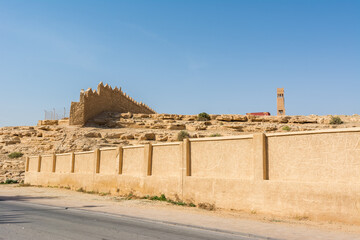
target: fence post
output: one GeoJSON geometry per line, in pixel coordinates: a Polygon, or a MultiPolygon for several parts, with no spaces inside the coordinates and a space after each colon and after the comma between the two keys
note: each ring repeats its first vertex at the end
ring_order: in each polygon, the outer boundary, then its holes
{"type": "Polygon", "coordinates": [[[263,133],[254,133],[253,136],[254,159],[254,179],[257,180],[268,180],[269,178],[268,168],[267,149],[267,138],[265,134],[263,133]]]}

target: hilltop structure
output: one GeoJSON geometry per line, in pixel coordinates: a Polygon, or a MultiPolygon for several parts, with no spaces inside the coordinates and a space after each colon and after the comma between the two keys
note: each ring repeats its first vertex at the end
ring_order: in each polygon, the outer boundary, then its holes
{"type": "Polygon", "coordinates": [[[115,87],[114,89],[107,84],[104,86],[102,82],[98,85],[97,90],[93,90],[90,88],[85,91],[81,89],[80,96],[80,102],[71,102],[69,125],[84,125],[89,120],[106,111],[111,112],[128,113],[126,112],[137,113],[152,114],[156,113],[153,109],[141,102],[138,102],[125,93],[119,88],[115,87]]]}
{"type": "Polygon", "coordinates": [[[286,115],[285,112],[285,107],[284,92],[284,88],[277,88],[277,115],[279,116],[286,115]]]}

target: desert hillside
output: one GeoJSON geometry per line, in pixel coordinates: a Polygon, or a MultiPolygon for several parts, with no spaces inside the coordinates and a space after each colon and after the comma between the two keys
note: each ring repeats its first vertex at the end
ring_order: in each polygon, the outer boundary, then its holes
{"type": "Polygon", "coordinates": [[[10,127],[0,128],[0,182],[10,179],[21,181],[24,175],[25,156],[52,153],[60,153],[74,151],[86,151],[96,148],[142,144],[148,142],[170,142],[179,140],[179,132],[183,131],[181,135],[193,138],[239,135],[256,132],[279,132],[306,131],[318,129],[360,127],[360,115],[344,116],[338,116],[344,123],[334,122],[333,116],[257,116],[233,115],[213,115],[200,119],[195,115],[157,114],[144,114],[116,113],[106,112],[91,120],[84,127],[76,126],[69,126],[67,120],[55,120],[39,121],[38,126],[10,127]],[[24,154],[21,158],[10,158],[9,154],[16,152],[24,154]]]}

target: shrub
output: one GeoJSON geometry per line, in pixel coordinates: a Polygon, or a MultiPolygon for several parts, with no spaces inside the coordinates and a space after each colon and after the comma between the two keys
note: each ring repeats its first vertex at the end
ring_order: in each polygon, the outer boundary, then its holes
{"type": "Polygon", "coordinates": [[[179,132],[177,136],[177,140],[180,141],[181,141],[186,138],[189,138],[190,136],[188,132],[184,130],[183,130],[179,132]]]}
{"type": "Polygon", "coordinates": [[[331,116],[330,124],[342,124],[343,122],[340,117],[336,116],[337,117],[331,116]]]}
{"type": "Polygon", "coordinates": [[[15,152],[11,153],[7,156],[12,159],[19,158],[23,156],[23,153],[19,152],[15,152]]]}
{"type": "Polygon", "coordinates": [[[163,193],[160,197],[158,196],[154,196],[150,197],[150,200],[165,201],[167,201],[166,197],[163,193]]]}
{"type": "Polygon", "coordinates": [[[186,206],[188,205],[184,202],[182,201],[178,201],[168,200],[166,201],[168,202],[175,205],[182,206],[186,206]]]}
{"type": "Polygon", "coordinates": [[[285,131],[290,131],[292,129],[290,127],[286,125],[287,126],[285,126],[281,129],[285,131]]]}
{"type": "Polygon", "coordinates": [[[195,207],[196,205],[192,203],[187,204],[187,203],[180,200],[176,200],[176,201],[166,198],[167,197],[163,194],[160,195],[162,196],[151,196],[147,195],[142,198],[142,199],[146,199],[156,201],[164,201],[170,203],[174,205],[183,206],[195,207]]]}
{"type": "Polygon", "coordinates": [[[304,221],[309,220],[309,217],[308,216],[300,215],[301,216],[298,215],[294,217],[296,220],[300,221],[304,221]]]}
{"type": "Polygon", "coordinates": [[[134,198],[135,196],[131,191],[125,198],[126,200],[130,200],[134,198]]]}
{"type": "Polygon", "coordinates": [[[1,182],[1,184],[16,184],[19,182],[16,180],[8,179],[4,182],[1,182]]]}
{"type": "Polygon", "coordinates": [[[213,133],[215,134],[211,134],[210,137],[221,137],[222,135],[218,133],[213,133]]]}
{"type": "Polygon", "coordinates": [[[100,196],[105,196],[110,195],[110,192],[102,192],[98,193],[100,196]]]}
{"type": "Polygon", "coordinates": [[[197,119],[199,121],[207,121],[211,119],[209,115],[210,114],[205,113],[207,112],[201,112],[203,113],[199,113],[197,119]]]}

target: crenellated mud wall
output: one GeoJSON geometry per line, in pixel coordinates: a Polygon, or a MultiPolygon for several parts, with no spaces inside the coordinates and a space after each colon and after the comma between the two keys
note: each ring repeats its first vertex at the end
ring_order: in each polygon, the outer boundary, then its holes
{"type": "Polygon", "coordinates": [[[152,114],[156,113],[153,109],[141,102],[136,101],[117,87],[113,88],[106,84],[105,87],[102,82],[98,86],[96,90],[89,89],[85,91],[81,91],[80,96],[80,102],[71,102],[70,117],[69,125],[84,125],[88,120],[105,111],[114,112],[127,113],[125,112],[137,113],[152,114]]]}

